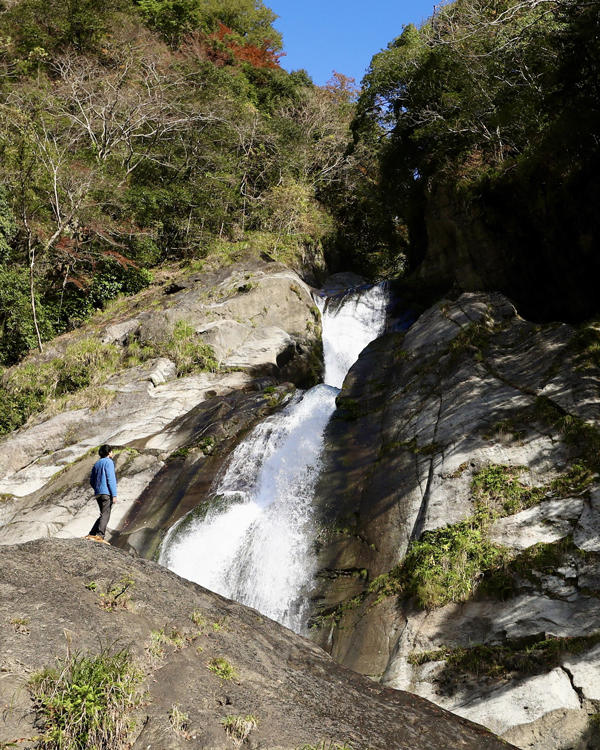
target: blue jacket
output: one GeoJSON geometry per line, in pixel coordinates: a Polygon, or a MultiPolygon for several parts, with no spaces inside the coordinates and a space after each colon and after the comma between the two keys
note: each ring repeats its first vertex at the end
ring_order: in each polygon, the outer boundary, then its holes
{"type": "Polygon", "coordinates": [[[105,457],[98,460],[93,466],[90,477],[90,483],[94,490],[96,496],[101,494],[110,495],[111,498],[117,496],[117,483],[113,461],[109,457],[105,457]]]}

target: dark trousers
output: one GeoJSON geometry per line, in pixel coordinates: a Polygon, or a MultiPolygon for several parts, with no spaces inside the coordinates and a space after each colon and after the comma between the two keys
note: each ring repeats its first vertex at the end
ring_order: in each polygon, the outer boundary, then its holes
{"type": "Polygon", "coordinates": [[[100,511],[100,515],[94,524],[90,532],[90,535],[96,535],[104,537],[111,513],[112,503],[112,498],[108,495],[102,494],[95,497],[100,511]]]}

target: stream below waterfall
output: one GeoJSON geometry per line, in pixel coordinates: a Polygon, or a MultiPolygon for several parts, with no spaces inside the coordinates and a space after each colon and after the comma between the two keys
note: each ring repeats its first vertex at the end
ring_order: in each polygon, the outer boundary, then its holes
{"type": "Polygon", "coordinates": [[[317,299],[321,311],[325,368],[324,382],[305,392],[298,391],[280,411],[264,420],[240,443],[215,481],[206,502],[189,513],[170,529],[161,547],[159,562],[178,574],[222,595],[254,608],[297,632],[304,630],[308,612],[308,594],[315,576],[313,497],[319,474],[326,426],[336,408],[335,401],[348,371],[366,345],[380,335],[385,328],[387,297],[385,285],[379,284],[363,290],[317,299]]]}

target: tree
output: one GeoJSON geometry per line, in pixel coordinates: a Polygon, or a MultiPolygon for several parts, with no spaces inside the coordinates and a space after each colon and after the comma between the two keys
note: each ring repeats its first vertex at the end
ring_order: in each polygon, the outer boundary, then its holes
{"type": "Polygon", "coordinates": [[[44,50],[47,54],[71,46],[80,51],[96,48],[110,26],[116,12],[125,9],[128,0],[105,0],[101,5],[94,0],[21,0],[6,11],[2,19],[2,25],[14,42],[17,55],[27,60],[30,54],[36,50],[44,50]]]}
{"type": "Polygon", "coordinates": [[[218,32],[220,25],[225,26],[243,39],[245,43],[258,46],[265,45],[276,52],[281,49],[282,43],[281,36],[272,26],[277,16],[259,0],[135,0],[146,23],[161,34],[170,44],[177,46],[187,33],[198,30],[208,35],[218,32]]]}

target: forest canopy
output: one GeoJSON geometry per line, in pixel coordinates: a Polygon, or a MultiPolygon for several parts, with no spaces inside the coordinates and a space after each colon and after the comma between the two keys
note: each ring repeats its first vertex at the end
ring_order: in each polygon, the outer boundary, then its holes
{"type": "Polygon", "coordinates": [[[272,25],[276,15],[258,0],[22,0],[0,3],[0,167],[3,187],[0,196],[0,364],[12,364],[30,347],[74,326],[119,293],[134,293],[149,283],[152,268],[166,261],[202,261],[227,243],[249,243],[298,266],[304,259],[308,267],[322,252],[323,239],[331,230],[331,218],[319,197],[329,184],[338,179],[348,141],[352,106],[349,95],[335,78],[331,87],[317,88],[303,70],[289,74],[280,67],[282,39],[272,25]]]}
{"type": "Polygon", "coordinates": [[[561,288],[569,278],[580,299],[589,299],[599,260],[593,244],[598,233],[600,98],[600,3],[596,0],[461,0],[436,6],[433,16],[418,28],[409,24],[373,59],[360,88],[339,73],[324,87],[316,87],[304,70],[288,73],[281,68],[282,38],[274,27],[275,14],[260,0],[31,0],[0,0],[0,366],[13,364],[29,349],[79,324],[114,296],[137,292],[150,282],[154,268],[169,262],[196,263],[248,247],[311,272],[326,252],[329,269],[352,269],[373,278],[398,276],[436,253],[446,259],[444,283],[451,284],[457,255],[470,257],[482,282],[535,300],[535,287],[561,288]],[[508,268],[519,283],[515,288],[502,275],[508,268]]]}
{"type": "MultiPolygon", "coordinates": [[[[362,250],[366,255],[375,238],[383,236],[392,255],[406,253],[413,269],[433,250],[451,257],[497,252],[505,271],[512,263],[529,285],[536,273],[556,269],[555,287],[569,269],[568,255],[579,259],[582,285],[598,263],[590,244],[599,231],[597,215],[600,117],[600,3],[596,0],[458,0],[436,6],[434,15],[419,28],[409,25],[374,58],[364,79],[353,128],[356,153],[363,153],[373,190],[366,190],[366,238],[362,250]]],[[[357,219],[342,213],[340,218],[349,225],[357,219]]]]}

